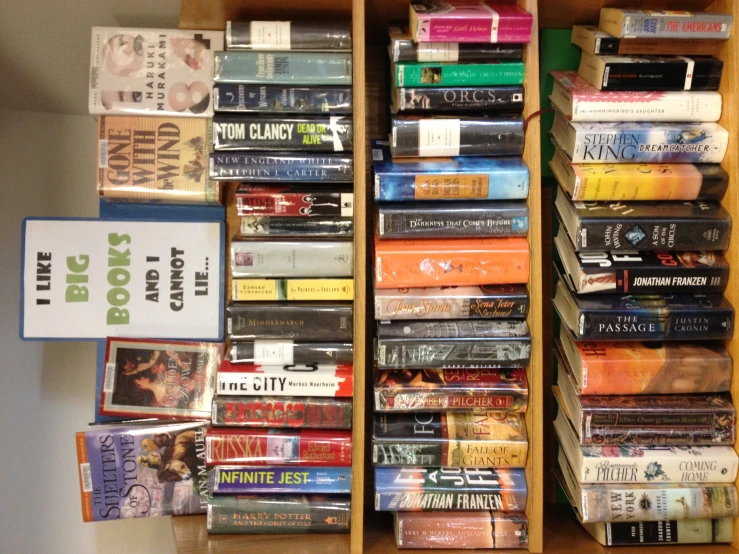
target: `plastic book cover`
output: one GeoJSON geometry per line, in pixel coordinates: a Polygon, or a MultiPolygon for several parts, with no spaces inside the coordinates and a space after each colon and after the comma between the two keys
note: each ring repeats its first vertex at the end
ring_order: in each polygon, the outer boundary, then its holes
{"type": "Polygon", "coordinates": [[[612,8],[601,8],[599,27],[613,36],[627,38],[640,38],[644,37],[657,38],[728,39],[730,35],[733,18],[731,14],[726,14],[710,12],[697,12],[670,10],[639,10],[612,8]]]}
{"type": "Polygon", "coordinates": [[[236,427],[301,428],[326,429],[350,429],[352,425],[353,404],[350,398],[334,398],[259,396],[250,398],[216,395],[212,403],[212,426],[236,427]]]}
{"type": "Polygon", "coordinates": [[[351,51],[352,44],[351,37],[351,23],[347,21],[339,21],[324,20],[320,21],[227,21],[225,35],[226,49],[230,51],[251,50],[261,50],[274,51],[283,50],[338,51],[351,51]]]}
{"type": "Polygon", "coordinates": [[[209,160],[209,174],[211,179],[222,181],[253,182],[269,182],[282,181],[302,183],[325,182],[353,183],[353,159],[351,155],[331,154],[309,154],[268,152],[248,153],[234,151],[211,154],[209,160]]]}
{"type": "Polygon", "coordinates": [[[238,279],[232,281],[232,301],[352,301],[354,297],[354,279],[238,279]]]}
{"type": "Polygon", "coordinates": [[[231,272],[233,278],[312,277],[353,277],[353,242],[346,240],[314,240],[309,242],[285,239],[266,240],[256,239],[245,240],[231,241],[231,272]]]}
{"type": "Polygon", "coordinates": [[[396,62],[402,61],[435,62],[481,62],[499,60],[521,60],[523,56],[523,45],[512,43],[470,43],[448,42],[415,43],[408,28],[390,27],[388,30],[390,38],[390,44],[389,49],[391,61],[396,62]]]}
{"type": "Polygon", "coordinates": [[[215,53],[213,76],[215,83],[256,84],[295,85],[352,85],[352,53],[325,53],[290,51],[263,52],[253,51],[230,51],[215,53]]]}
{"type": "Polygon", "coordinates": [[[207,471],[205,465],[205,431],[208,424],[194,423],[147,424],[133,425],[128,424],[94,427],[76,434],[76,443],[83,517],[86,522],[172,515],[181,515],[205,513],[207,505],[207,471]]]}
{"type": "Polygon", "coordinates": [[[460,113],[465,112],[519,112],[523,110],[524,104],[524,86],[454,87],[439,87],[409,88],[392,86],[392,102],[390,108],[392,113],[407,113],[430,114],[448,112],[460,113]]]}
{"type": "Polygon", "coordinates": [[[497,86],[522,85],[524,81],[524,62],[504,60],[484,63],[478,62],[457,64],[442,62],[401,62],[393,63],[391,69],[391,78],[396,87],[426,87],[497,86]]]}
{"type": "Polygon", "coordinates": [[[696,39],[686,38],[670,39],[645,37],[641,38],[633,38],[622,40],[600,30],[597,25],[574,25],[572,31],[572,43],[578,46],[586,53],[608,55],[679,55],[683,54],[711,56],[715,54],[717,46],[717,41],[713,39],[696,39]]]}
{"type": "Polygon", "coordinates": [[[325,468],[312,468],[308,467],[299,469],[283,467],[268,468],[257,468],[222,466],[216,466],[211,473],[211,484],[210,489],[214,495],[267,494],[349,494],[351,490],[351,467],[325,468]]]}
{"type": "Polygon", "coordinates": [[[222,83],[214,86],[214,110],[218,113],[232,112],[239,113],[294,113],[317,114],[327,113],[338,114],[352,114],[352,90],[351,86],[317,87],[297,87],[273,85],[263,85],[231,84],[222,83]]]}
{"type": "Polygon", "coordinates": [[[436,369],[375,371],[374,377],[375,411],[380,412],[428,411],[437,412],[441,410],[465,411],[474,410],[501,410],[515,412],[526,412],[528,397],[528,383],[525,370],[518,368],[514,369],[504,368],[502,369],[436,369]]]}
{"type": "Polygon", "coordinates": [[[475,510],[483,510],[513,512],[525,511],[527,496],[527,485],[524,469],[492,468],[459,468],[375,467],[375,511],[475,510]]]}
{"type": "Polygon", "coordinates": [[[214,393],[216,372],[223,356],[223,345],[218,343],[196,343],[109,338],[107,342],[103,390],[100,396],[99,413],[103,415],[139,418],[210,419],[211,401],[214,393]]]}
{"type": "Polygon", "coordinates": [[[291,217],[332,216],[353,217],[353,196],[352,187],[324,185],[317,187],[296,186],[288,184],[262,185],[239,185],[235,194],[237,212],[238,216],[272,216],[291,217]]]}
{"type": "Polygon", "coordinates": [[[262,396],[266,394],[277,396],[351,397],[353,393],[353,367],[349,365],[336,365],[322,364],[302,365],[296,364],[281,366],[263,366],[243,364],[232,364],[227,360],[222,363],[217,374],[217,391],[219,395],[262,396]]]}
{"type": "Polygon", "coordinates": [[[188,117],[213,117],[211,94],[214,51],[223,50],[223,32],[198,30],[100,27],[93,27],[91,46],[89,108],[90,114],[109,115],[164,115],[188,117]]]}
{"type": "Polygon", "coordinates": [[[677,520],[646,522],[610,522],[587,524],[583,526],[603,546],[640,545],[731,543],[734,536],[733,519],[729,518],[717,519],[677,520]]]}
{"type": "Polygon", "coordinates": [[[258,339],[253,341],[232,342],[227,355],[232,367],[236,367],[241,364],[275,366],[337,364],[351,364],[353,360],[352,353],[352,342],[322,341],[298,341],[279,339],[268,340],[258,339]]]}
{"type": "Polygon", "coordinates": [[[275,302],[273,303],[232,303],[227,306],[226,323],[228,339],[237,340],[271,339],[282,340],[291,339],[321,341],[331,340],[352,341],[353,309],[351,302],[297,302],[291,303],[275,302]]]}
{"type": "Polygon", "coordinates": [[[354,228],[353,217],[313,216],[306,218],[271,216],[242,216],[239,230],[241,238],[253,237],[324,237],[353,236],[354,228]]]}

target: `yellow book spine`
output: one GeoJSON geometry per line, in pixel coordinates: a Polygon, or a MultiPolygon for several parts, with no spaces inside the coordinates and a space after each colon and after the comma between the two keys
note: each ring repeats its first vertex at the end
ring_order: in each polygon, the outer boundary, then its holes
{"type": "Polygon", "coordinates": [[[302,279],[300,280],[292,279],[287,281],[287,299],[297,301],[301,300],[308,301],[330,300],[339,301],[352,301],[354,297],[354,284],[353,279],[302,279]]]}
{"type": "Polygon", "coordinates": [[[576,174],[576,182],[572,196],[575,201],[635,201],[692,200],[698,198],[703,184],[703,175],[693,164],[578,164],[572,166],[576,174]]]}
{"type": "Polygon", "coordinates": [[[284,299],[280,293],[279,286],[280,280],[270,279],[239,279],[232,282],[232,299],[235,301],[271,301],[284,299]]]}

